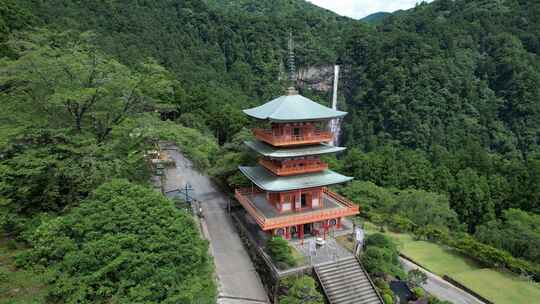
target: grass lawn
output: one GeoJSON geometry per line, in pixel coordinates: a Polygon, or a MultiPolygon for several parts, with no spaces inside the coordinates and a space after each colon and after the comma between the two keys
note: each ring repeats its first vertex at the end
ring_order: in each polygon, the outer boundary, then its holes
{"type": "Polygon", "coordinates": [[[44,276],[27,270],[16,269],[14,265],[13,257],[19,250],[10,248],[7,243],[6,239],[0,236],[0,304],[30,304],[45,303],[46,288],[44,276]]]}
{"type": "Polygon", "coordinates": [[[540,287],[538,284],[525,281],[514,275],[509,273],[505,273],[491,269],[479,269],[466,272],[459,273],[452,275],[453,278],[469,288],[474,290],[488,299],[495,303],[533,303],[540,298],[540,287]]]}
{"type": "MultiPolygon", "coordinates": [[[[393,238],[399,245],[399,251],[431,271],[441,276],[447,275],[490,300],[498,304],[523,304],[533,303],[536,299],[540,299],[540,285],[523,280],[518,276],[513,274],[486,268],[482,268],[474,261],[450,249],[434,243],[423,241],[415,241],[411,235],[402,233],[385,232],[385,234],[393,238]]],[[[379,231],[377,227],[370,223],[365,223],[365,229],[367,234],[375,233],[379,231]]],[[[346,247],[346,237],[342,237],[338,242],[346,247]]]]}
{"type": "Polygon", "coordinates": [[[454,252],[450,249],[444,247],[437,244],[425,241],[415,241],[411,239],[411,241],[402,243],[400,245],[400,251],[405,255],[420,263],[428,269],[433,272],[441,275],[444,274],[451,276],[458,273],[472,271],[478,269],[477,264],[473,261],[454,252]]]}

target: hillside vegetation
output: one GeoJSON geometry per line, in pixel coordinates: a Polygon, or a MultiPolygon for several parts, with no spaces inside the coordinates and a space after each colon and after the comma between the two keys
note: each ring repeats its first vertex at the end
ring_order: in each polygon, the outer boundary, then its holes
{"type": "MultiPolygon", "coordinates": [[[[470,253],[494,253],[482,260],[538,277],[538,257],[540,197],[540,19],[540,4],[535,1],[437,0],[385,18],[375,24],[345,18],[301,0],[254,1],[178,0],[140,1],[0,0],[0,149],[0,218],[4,233],[28,247],[33,257],[47,228],[79,216],[86,206],[96,206],[97,189],[109,189],[112,179],[128,180],[126,187],[146,187],[149,174],[142,155],[160,139],[176,140],[200,168],[232,187],[246,183],[236,167],[254,160],[241,146],[252,124],[240,110],[280,96],[287,85],[287,40],[291,32],[295,42],[296,65],[300,67],[317,67],[339,63],[342,67],[339,106],[350,114],[344,119],[342,143],[349,148],[347,154],[327,159],[333,168],[360,181],[338,189],[363,206],[364,216],[377,220],[390,219],[408,230],[464,233],[470,236],[450,240],[463,248],[478,248],[470,253]],[[159,121],[158,111],[173,121],[159,121]]],[[[169,278],[162,263],[156,269],[171,283],[166,289],[150,289],[146,294],[130,294],[127,288],[135,288],[131,279],[99,270],[109,262],[120,268],[123,256],[107,255],[110,260],[87,264],[88,276],[109,276],[111,284],[80,285],[78,274],[68,272],[74,248],[92,246],[92,236],[85,233],[80,239],[68,240],[60,252],[47,252],[42,266],[59,275],[50,282],[48,301],[87,302],[108,302],[118,299],[174,299],[180,287],[204,295],[204,299],[188,298],[183,302],[213,301],[215,286],[195,283],[208,278],[208,263],[202,262],[190,271],[198,276],[190,283],[169,278]]],[[[156,242],[182,246],[181,241],[167,232],[166,228],[142,221],[163,238],[156,242]]],[[[201,246],[192,256],[207,262],[205,244],[187,228],[183,236],[201,246]]],[[[329,93],[300,87],[301,94],[327,104],[329,93]]],[[[193,223],[179,214],[171,214],[189,228],[193,223]]],[[[38,262],[27,258],[26,268],[38,262]]]]}

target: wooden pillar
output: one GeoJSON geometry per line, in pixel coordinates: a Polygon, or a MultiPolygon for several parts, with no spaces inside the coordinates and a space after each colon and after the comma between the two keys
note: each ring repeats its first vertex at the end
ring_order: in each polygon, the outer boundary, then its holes
{"type": "Polygon", "coordinates": [[[301,208],[301,193],[303,192],[299,191],[297,191],[293,194],[295,195],[294,209],[296,210],[301,208]]]}
{"type": "Polygon", "coordinates": [[[271,203],[274,207],[275,205],[275,201],[274,201],[272,196],[270,192],[266,192],[265,197],[266,195],[266,200],[271,203]]]}
{"type": "Polygon", "coordinates": [[[303,128],[304,135],[308,137],[311,136],[313,136],[314,130],[313,124],[311,123],[306,123],[303,128]]]}
{"type": "Polygon", "coordinates": [[[336,228],[339,229],[341,228],[341,218],[339,218],[338,217],[337,222],[336,228]]]}
{"type": "Polygon", "coordinates": [[[290,227],[286,227],[284,228],[285,230],[285,239],[289,240],[290,238],[291,240],[290,227]]]}
{"type": "Polygon", "coordinates": [[[305,225],[302,224],[298,225],[299,237],[301,239],[305,238],[304,237],[304,226],[305,225]]]}
{"type": "Polygon", "coordinates": [[[323,223],[323,231],[324,229],[323,235],[323,239],[326,239],[326,237],[328,230],[328,220],[324,220],[323,223]]]}

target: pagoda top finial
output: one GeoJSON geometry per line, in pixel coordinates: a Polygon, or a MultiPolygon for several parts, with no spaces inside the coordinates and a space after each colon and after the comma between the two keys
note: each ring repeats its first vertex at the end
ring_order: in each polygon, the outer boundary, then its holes
{"type": "Polygon", "coordinates": [[[289,32],[288,48],[289,54],[288,59],[289,77],[289,81],[293,83],[293,85],[296,80],[295,57],[294,56],[294,43],[293,38],[292,31],[289,32]]]}

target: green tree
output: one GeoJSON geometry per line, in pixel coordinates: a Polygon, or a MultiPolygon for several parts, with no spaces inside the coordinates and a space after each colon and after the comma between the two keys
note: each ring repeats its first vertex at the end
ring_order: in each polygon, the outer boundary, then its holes
{"type": "Polygon", "coordinates": [[[444,227],[455,227],[457,224],[457,217],[455,212],[450,208],[448,199],[445,195],[437,194],[420,190],[403,190],[405,191],[400,191],[396,197],[396,203],[394,206],[393,210],[407,218],[419,226],[425,226],[430,225],[444,227]]]}
{"type": "MultiPolygon", "coordinates": [[[[134,145],[122,151],[113,145],[97,145],[95,140],[69,137],[63,130],[29,128],[25,130],[16,138],[9,141],[9,148],[3,150],[4,156],[0,163],[0,195],[7,200],[0,206],[0,211],[3,215],[2,228],[9,232],[18,234],[24,230],[26,224],[34,216],[41,213],[61,213],[76,205],[100,184],[112,177],[124,177],[136,182],[146,181],[149,176],[148,171],[141,153],[133,153],[141,147],[134,145]]],[[[129,138],[122,143],[129,146],[129,138]]]]}
{"type": "Polygon", "coordinates": [[[273,237],[267,241],[266,248],[268,253],[279,268],[285,268],[288,266],[294,266],[296,263],[292,254],[292,250],[287,241],[280,237],[273,237]]]}
{"type": "Polygon", "coordinates": [[[91,34],[87,33],[81,35],[76,43],[65,41],[58,46],[56,41],[63,38],[63,34],[53,33],[45,31],[37,31],[9,42],[17,52],[17,60],[6,60],[2,63],[0,83],[7,88],[4,92],[17,102],[24,102],[28,104],[27,109],[33,111],[33,116],[41,116],[48,121],[57,123],[57,127],[69,127],[79,132],[90,129],[100,141],[106,138],[114,126],[119,124],[129,115],[162,100],[170,100],[172,95],[171,81],[163,68],[151,61],[142,64],[138,72],[133,71],[109,56],[105,55],[90,44],[91,34]]]}
{"type": "Polygon", "coordinates": [[[532,262],[537,262],[540,258],[540,215],[525,212],[518,209],[509,209],[504,211],[501,219],[491,221],[479,226],[474,236],[482,242],[507,251],[516,257],[520,257],[528,260],[532,262]]]}
{"type": "Polygon", "coordinates": [[[371,182],[357,181],[358,180],[350,182],[346,186],[338,188],[339,192],[346,197],[359,204],[365,212],[377,211],[382,212],[390,212],[396,203],[396,199],[391,190],[378,186],[371,182]]]}
{"type": "Polygon", "coordinates": [[[526,197],[526,202],[520,207],[526,210],[538,213],[540,212],[540,151],[530,156],[528,160],[527,165],[529,174],[529,178],[527,182],[526,197]]]}
{"type": "Polygon", "coordinates": [[[40,225],[32,239],[33,249],[25,259],[29,262],[41,264],[48,267],[52,273],[50,299],[67,303],[108,303],[112,301],[127,302],[198,303],[215,303],[215,285],[212,277],[213,267],[206,242],[201,239],[190,214],[176,209],[171,202],[150,188],[135,185],[124,180],[114,180],[101,186],[85,201],[66,215],[55,218],[40,225]]]}
{"type": "Polygon", "coordinates": [[[401,266],[398,259],[399,255],[396,244],[388,237],[379,233],[369,235],[366,239],[366,249],[362,255],[362,262],[368,272],[372,275],[379,277],[383,277],[388,274],[402,278],[407,277],[401,266]]]}
{"type": "Polygon", "coordinates": [[[317,290],[317,285],[315,281],[312,277],[306,276],[305,275],[292,280],[292,285],[290,282],[288,285],[287,290],[285,295],[281,296],[279,302],[283,304],[321,304],[325,303],[323,295],[317,290]]]}
{"type": "Polygon", "coordinates": [[[494,218],[494,210],[489,191],[489,187],[484,176],[479,176],[473,169],[468,168],[459,172],[456,176],[456,180],[450,192],[450,195],[452,207],[456,212],[460,220],[467,224],[469,232],[474,233],[477,225],[484,223],[494,218]]]}

